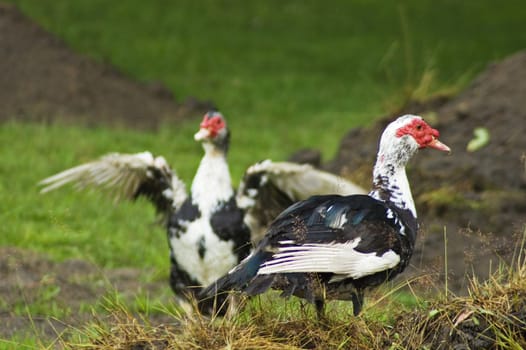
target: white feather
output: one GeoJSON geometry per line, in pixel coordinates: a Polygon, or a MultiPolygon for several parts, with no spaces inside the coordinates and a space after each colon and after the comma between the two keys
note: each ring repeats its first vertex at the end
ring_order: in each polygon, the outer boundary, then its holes
{"type": "Polygon", "coordinates": [[[232,187],[229,169],[226,159],[222,153],[215,152],[207,148],[209,145],[205,143],[203,145],[205,149],[205,154],[201,161],[193,181],[191,189],[193,205],[197,205],[202,213],[208,213],[214,210],[219,202],[223,201],[227,201],[234,195],[234,191],[232,187]]]}
{"type": "Polygon", "coordinates": [[[209,216],[205,215],[194,221],[187,224],[187,231],[193,234],[183,234],[179,237],[173,236],[170,239],[170,244],[173,250],[173,254],[177,264],[189,274],[194,279],[202,285],[209,285],[229,270],[238,263],[237,256],[233,253],[234,245],[233,241],[224,241],[214,234],[210,225],[209,216]],[[202,243],[204,247],[204,257],[199,256],[199,248],[202,243]]]}
{"type": "Polygon", "coordinates": [[[248,168],[246,174],[252,174],[262,172],[268,177],[268,181],[272,181],[278,188],[284,192],[291,198],[296,201],[303,200],[315,195],[326,194],[338,194],[342,195],[359,194],[365,194],[368,192],[359,186],[339,176],[324,171],[318,170],[307,164],[300,164],[288,162],[273,162],[267,159],[248,168]]]}
{"type": "Polygon", "coordinates": [[[156,168],[164,174],[167,178],[171,178],[172,190],[163,192],[165,196],[173,195],[173,197],[166,197],[173,200],[174,205],[179,205],[187,198],[186,189],[183,182],[175,175],[163,157],[155,157],[149,152],[143,152],[134,154],[126,154],[112,153],[104,156],[97,160],[68,169],[42,180],[39,184],[45,186],[41,189],[41,193],[45,193],[71,183],[78,189],[83,189],[90,186],[97,187],[101,187],[110,190],[113,194],[116,200],[125,198],[132,199],[136,192],[142,183],[152,176],[151,168],[156,168]]]}
{"type": "Polygon", "coordinates": [[[389,250],[379,257],[376,253],[365,253],[359,252],[354,249],[359,245],[360,237],[354,240],[346,243],[338,243],[320,244],[314,243],[297,246],[283,246],[278,248],[278,253],[274,254],[271,260],[263,263],[257,274],[289,273],[296,272],[321,272],[333,273],[342,277],[338,279],[349,278],[359,278],[394,267],[400,262],[400,257],[394,251],[389,250]]]}

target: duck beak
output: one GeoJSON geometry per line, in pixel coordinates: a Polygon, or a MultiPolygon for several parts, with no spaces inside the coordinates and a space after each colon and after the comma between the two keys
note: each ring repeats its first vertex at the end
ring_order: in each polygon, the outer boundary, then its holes
{"type": "Polygon", "coordinates": [[[446,145],[435,138],[433,138],[433,139],[429,144],[428,142],[427,147],[433,148],[438,150],[446,152],[451,153],[451,149],[446,145]]]}
{"type": "Polygon", "coordinates": [[[210,132],[209,130],[205,128],[202,128],[194,135],[194,139],[197,141],[201,141],[205,139],[209,138],[210,134],[210,132]]]}

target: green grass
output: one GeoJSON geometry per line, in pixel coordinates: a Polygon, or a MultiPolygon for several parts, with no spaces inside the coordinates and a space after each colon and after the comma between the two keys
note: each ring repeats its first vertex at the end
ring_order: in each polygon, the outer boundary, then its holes
{"type": "Polygon", "coordinates": [[[21,8],[80,52],[114,64],[128,74],[142,81],[164,81],[180,99],[190,96],[213,100],[230,120],[239,145],[255,143],[253,149],[288,150],[295,146],[309,146],[321,148],[329,157],[334,151],[339,139],[349,127],[365,123],[386,113],[385,99],[400,102],[420,84],[422,76],[433,77],[425,82],[427,93],[464,84],[488,63],[524,47],[526,36],[523,25],[526,18],[520,0],[507,1],[496,7],[492,1],[428,1],[409,0],[400,2],[335,0],[328,3],[321,1],[218,1],[214,0],[152,1],[147,3],[137,0],[109,4],[101,0],[59,0],[48,2],[37,0],[15,0],[21,8]]]}
{"type": "MultiPolygon", "coordinates": [[[[190,95],[214,100],[226,116],[233,132],[230,160],[232,174],[236,182],[247,166],[263,158],[283,159],[299,147],[314,147],[322,150],[326,158],[332,157],[341,137],[350,127],[363,124],[388,112],[385,102],[402,101],[413,90],[424,96],[445,88],[458,88],[489,62],[519,49],[526,41],[522,1],[508,1],[495,8],[490,1],[458,2],[405,1],[397,5],[391,2],[307,1],[272,1],[256,2],[216,1],[141,2],[134,0],[109,4],[105,1],[89,0],[43,2],[38,0],[16,0],[21,9],[80,52],[115,65],[130,75],[142,81],[163,80],[180,99],[190,95]]],[[[196,129],[197,120],[180,126],[168,126],[156,132],[12,124],[3,125],[0,132],[1,149],[3,207],[0,243],[18,245],[45,251],[58,258],[73,256],[87,257],[104,266],[141,265],[165,266],[164,232],[152,225],[153,212],[144,202],[113,207],[102,195],[72,193],[66,190],[39,197],[35,182],[55,172],[111,151],[132,152],[148,150],[165,156],[188,184],[201,157],[201,149],[191,138],[196,129]]]]}
{"type": "MultiPolygon", "coordinates": [[[[139,151],[144,147],[159,152],[158,146],[163,147],[162,143],[157,146],[152,145],[155,135],[136,132],[54,126],[28,125],[10,123],[3,125],[0,131],[0,139],[3,145],[11,145],[0,149],[0,156],[3,161],[2,188],[3,198],[0,216],[5,225],[0,228],[0,244],[18,246],[44,252],[60,260],[73,257],[88,259],[100,265],[109,267],[130,265],[134,266],[161,267],[166,266],[167,253],[164,230],[153,223],[156,215],[147,202],[113,204],[104,194],[79,192],[69,189],[43,196],[39,194],[37,184],[38,180],[71,165],[94,158],[109,151],[139,151]]],[[[167,139],[164,144],[164,153],[172,147],[167,139]]],[[[184,151],[182,158],[189,152],[184,151]]]]}
{"type": "MultiPolygon", "coordinates": [[[[366,124],[398,107],[410,97],[424,98],[434,93],[457,91],[490,62],[523,48],[526,40],[524,2],[516,0],[495,4],[489,1],[404,1],[399,3],[382,1],[223,1],[209,0],[108,2],[99,0],[15,0],[22,10],[79,52],[113,64],[130,76],[144,82],[160,80],[168,85],[178,100],[191,96],[213,100],[228,119],[233,135],[230,157],[231,171],[236,182],[248,165],[267,156],[280,161],[299,147],[321,148],[326,159],[332,157],[341,138],[350,127],[366,124]]],[[[43,252],[58,260],[74,257],[90,260],[103,267],[131,266],[154,268],[153,278],[165,278],[168,271],[168,253],[164,230],[153,224],[154,212],[147,202],[112,204],[104,194],[63,190],[43,196],[38,194],[37,181],[53,173],[112,151],[133,152],[147,150],[164,155],[186,182],[190,182],[202,154],[201,149],[192,139],[198,120],[178,125],[168,125],[155,132],[141,132],[132,130],[10,123],[0,126],[0,194],[0,245],[13,245],[43,252]]],[[[138,308],[147,312],[151,303],[145,300],[136,302],[138,308]]],[[[32,307],[59,315],[61,310],[45,309],[44,303],[32,307]]],[[[29,338],[24,344],[39,343],[29,338]]]]}

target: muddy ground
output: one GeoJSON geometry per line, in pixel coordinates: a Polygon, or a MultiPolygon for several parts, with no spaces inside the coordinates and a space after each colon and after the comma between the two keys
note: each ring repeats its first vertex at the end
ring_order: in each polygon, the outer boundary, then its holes
{"type": "Polygon", "coordinates": [[[140,83],[131,79],[114,67],[75,53],[58,38],[52,35],[25,16],[15,6],[0,2],[0,106],[0,120],[14,119],[51,122],[57,120],[72,124],[126,126],[141,128],[154,128],[163,122],[176,122],[186,118],[200,116],[213,105],[211,101],[201,101],[195,98],[189,98],[184,101],[177,101],[170,90],[159,81],[140,83]]]}
{"type": "MultiPolygon", "coordinates": [[[[165,281],[143,282],[149,271],[130,268],[102,269],[91,263],[76,259],[71,259],[58,263],[39,253],[12,247],[0,247],[0,339],[19,335],[35,335],[44,339],[53,339],[66,330],[68,326],[82,325],[94,320],[90,312],[91,307],[99,305],[102,309],[105,302],[103,298],[114,300],[117,293],[128,302],[133,301],[139,295],[155,296],[168,303],[172,298],[171,293],[167,293],[165,281]],[[39,315],[39,308],[57,313],[50,317],[39,315]],[[30,312],[32,317],[24,316],[30,312]],[[29,310],[25,309],[29,304],[29,310]]],[[[160,314],[152,317],[154,323],[169,323],[174,321],[167,316],[160,314]]]]}
{"type": "MultiPolygon", "coordinates": [[[[428,273],[444,281],[444,226],[447,232],[447,253],[449,287],[460,293],[465,290],[465,275],[472,271],[481,276],[487,275],[489,261],[499,256],[509,259],[515,244],[514,235],[520,233],[526,220],[526,178],[524,162],[526,147],[526,52],[521,52],[499,63],[491,65],[465,91],[455,98],[440,98],[423,103],[411,103],[396,115],[405,112],[421,114],[441,131],[441,139],[454,150],[450,156],[427,150],[421,152],[411,164],[408,171],[422,225],[417,250],[412,261],[412,271],[404,275],[428,273]],[[489,130],[489,143],[474,152],[466,152],[466,146],[477,126],[489,130]]],[[[11,119],[52,122],[58,117],[61,122],[90,125],[123,125],[141,128],[154,128],[164,121],[175,122],[208,109],[213,103],[192,99],[179,103],[161,83],[144,84],[133,81],[109,65],[96,62],[73,52],[62,42],[25,17],[11,5],[0,4],[0,72],[0,121],[11,119]]],[[[140,277],[145,272],[133,269],[103,270],[85,261],[71,260],[58,263],[33,252],[7,247],[0,247],[0,339],[20,332],[39,333],[51,338],[64,329],[64,323],[79,325],[89,319],[90,315],[76,312],[82,305],[93,303],[106,293],[109,285],[124,293],[141,289],[156,295],[164,288],[163,282],[143,283],[140,277]],[[72,310],[61,322],[44,317],[29,319],[12,311],[29,303],[48,303],[72,310]]],[[[346,175],[368,188],[379,134],[393,114],[368,129],[351,130],[341,143],[341,147],[335,159],[323,166],[329,170],[346,175]]]]}

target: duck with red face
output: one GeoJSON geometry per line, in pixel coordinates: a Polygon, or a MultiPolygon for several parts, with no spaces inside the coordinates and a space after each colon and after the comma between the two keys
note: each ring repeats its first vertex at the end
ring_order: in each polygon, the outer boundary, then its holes
{"type": "MultiPolygon", "coordinates": [[[[79,188],[91,186],[111,190],[117,199],[135,199],[141,197],[149,199],[161,215],[168,232],[171,265],[170,284],[178,299],[187,305],[186,299],[227,272],[249,254],[253,242],[259,241],[266,227],[281,211],[296,201],[304,199],[315,193],[360,193],[363,189],[339,177],[313,168],[307,165],[282,162],[263,161],[248,168],[236,193],[232,185],[227,158],[230,135],[224,115],[216,111],[210,111],[204,115],[194,139],[202,144],[204,153],[192,183],[190,193],[163,156],[154,157],[150,152],[131,154],[112,153],[97,160],[69,169],[43,180],[41,184],[46,186],[41,192],[47,192],[72,182],[79,188]]],[[[201,304],[203,312],[207,310],[207,306],[201,304]]]]}
{"type": "Polygon", "coordinates": [[[314,196],[291,206],[280,214],[271,224],[264,238],[252,253],[230,272],[213,283],[200,294],[201,301],[239,289],[250,295],[260,294],[271,288],[282,290],[282,296],[295,296],[306,299],[316,305],[318,315],[322,317],[325,300],[329,299],[352,300],[355,316],[359,313],[363,304],[364,289],[378,285],[393,278],[405,269],[412,255],[417,233],[417,215],[405,169],[406,164],[419,149],[432,148],[450,153],[449,148],[438,140],[439,132],[431,127],[419,116],[405,115],[390,123],[382,133],[376,163],[374,167],[372,191],[367,195],[328,195],[314,196]]]}

